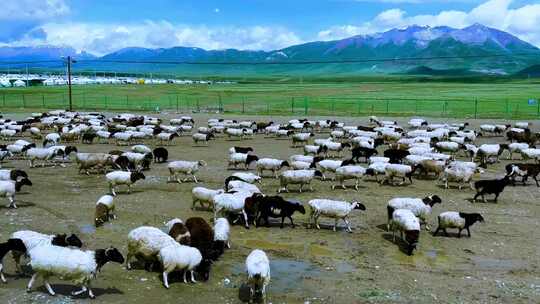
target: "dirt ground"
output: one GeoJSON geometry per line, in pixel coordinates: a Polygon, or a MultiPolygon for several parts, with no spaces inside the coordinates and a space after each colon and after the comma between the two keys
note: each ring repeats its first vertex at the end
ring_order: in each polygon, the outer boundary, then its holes
{"type": "MultiPolygon", "coordinates": [[[[239,226],[232,227],[231,248],[213,266],[209,282],[194,284],[172,283],[169,291],[163,287],[160,273],[141,270],[126,271],[120,264],[106,264],[93,284],[98,303],[240,303],[238,289],[246,279],[244,261],[250,251],[256,248],[265,249],[271,261],[272,279],[268,289],[268,303],[540,303],[540,239],[539,235],[540,189],[533,185],[509,187],[503,192],[498,203],[470,203],[474,192],[470,189],[444,189],[431,180],[414,179],[413,185],[397,186],[380,186],[372,180],[364,181],[360,190],[330,190],[331,182],[314,181],[315,192],[283,194],[288,198],[298,199],[305,203],[312,198],[331,198],[361,201],[367,206],[367,211],[354,210],[352,217],[353,233],[346,233],[342,226],[337,233],[328,228],[334,222],[323,218],[323,230],[306,229],[307,215],[296,214],[294,218],[299,227],[244,228],[239,226]],[[430,221],[436,228],[436,214],[451,210],[482,213],[486,222],[472,226],[472,238],[435,236],[424,230],[421,234],[418,250],[410,257],[405,254],[386,231],[386,202],[396,196],[423,197],[428,194],[438,194],[444,203],[435,206],[430,221]]],[[[118,219],[97,229],[93,227],[94,206],[98,197],[109,191],[103,175],[79,175],[74,165],[29,169],[26,161],[10,161],[0,164],[5,168],[18,168],[27,170],[34,185],[17,194],[18,209],[7,209],[3,198],[0,208],[0,240],[6,240],[13,231],[29,229],[47,233],[73,232],[79,234],[87,249],[103,248],[112,245],[126,253],[127,233],[140,225],[163,227],[163,222],[174,217],[185,219],[196,215],[211,220],[211,212],[190,209],[192,183],[167,183],[168,172],[165,164],[153,164],[151,170],[145,172],[146,180],[137,183],[132,194],[126,194],[124,188],[115,200],[118,219]]],[[[190,136],[178,138],[173,146],[168,147],[171,160],[205,160],[209,164],[199,172],[200,185],[221,189],[225,177],[234,172],[226,170],[227,149],[233,145],[252,146],[259,157],[272,157],[286,159],[293,154],[302,154],[302,149],[291,149],[289,140],[277,140],[259,136],[243,142],[229,141],[222,137],[210,143],[209,147],[194,147],[190,136]]],[[[71,297],[72,284],[54,279],[51,283],[59,295],[50,297],[39,280],[30,294],[24,291],[29,278],[16,276],[11,256],[7,255],[4,262],[8,283],[0,285],[0,303],[60,303],[89,302],[86,297],[71,297]]],[[[115,145],[101,144],[85,145],[77,144],[80,152],[105,152],[119,148],[115,145]]],[[[503,175],[506,159],[490,167],[482,177],[489,178],[503,175]]],[[[277,189],[277,180],[265,178],[261,187],[264,193],[273,194],[277,189]]],[[[236,117],[240,119],[287,121],[288,117],[236,117]]],[[[205,125],[209,115],[195,115],[196,126],[205,125]]],[[[503,138],[482,138],[477,143],[500,142],[503,138]]],[[[356,124],[366,123],[367,118],[342,120],[356,124]]],[[[469,121],[474,127],[486,121],[469,121]]],[[[326,138],[329,134],[318,134],[317,138],[326,138]]],[[[175,114],[160,114],[169,118],[175,114]]],[[[10,116],[22,117],[21,113],[10,116]]],[[[407,120],[398,120],[405,125],[407,120]]]]}

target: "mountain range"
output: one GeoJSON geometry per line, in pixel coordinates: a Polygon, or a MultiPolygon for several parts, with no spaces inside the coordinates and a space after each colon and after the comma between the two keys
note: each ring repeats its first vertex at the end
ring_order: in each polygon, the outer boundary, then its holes
{"type": "Polygon", "coordinates": [[[79,60],[77,69],[84,70],[96,69],[129,72],[162,72],[186,75],[261,75],[267,73],[279,75],[320,75],[389,74],[394,73],[419,74],[442,70],[461,71],[465,73],[494,74],[511,74],[540,63],[540,49],[508,33],[478,24],[461,29],[446,27],[411,26],[404,29],[394,29],[381,33],[369,35],[360,35],[340,40],[311,42],[271,51],[256,51],[231,49],[219,50],[208,50],[192,47],[179,47],[152,49],[136,47],[125,48],[98,58],[85,52],[79,53],[69,47],[0,47],[0,61],[20,61],[53,60],[69,55],[79,60]],[[205,64],[172,64],[173,62],[200,63],[205,64]],[[142,61],[153,63],[149,64],[137,63],[142,61]],[[293,64],[302,61],[306,64],[293,64]]]}

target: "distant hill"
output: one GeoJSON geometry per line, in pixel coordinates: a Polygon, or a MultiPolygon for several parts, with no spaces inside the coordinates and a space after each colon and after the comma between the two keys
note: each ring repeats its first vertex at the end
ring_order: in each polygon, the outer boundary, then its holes
{"type": "Polygon", "coordinates": [[[84,62],[84,59],[96,59],[85,53],[77,54],[70,48],[45,47],[41,48],[0,48],[0,60],[35,60],[56,58],[70,54],[80,60],[77,69],[96,69],[132,72],[160,72],[187,75],[249,75],[335,75],[388,74],[400,73],[430,75],[461,74],[513,74],[535,64],[540,64],[540,49],[508,33],[481,25],[476,24],[462,29],[456,29],[444,26],[439,27],[411,26],[404,29],[394,29],[381,33],[370,35],[360,35],[335,41],[313,42],[297,45],[274,51],[256,51],[229,49],[223,50],[207,50],[191,47],[180,47],[153,49],[134,47],[122,49],[99,58],[97,62],[84,62]],[[202,65],[187,64],[178,65],[171,62],[206,63],[202,65]],[[272,63],[272,65],[250,65],[261,62],[272,63]],[[152,64],[137,63],[137,61],[152,61],[152,64]],[[345,64],[333,63],[342,61],[355,61],[345,64]],[[296,62],[310,62],[310,64],[290,64],[296,62]]]}
{"type": "Polygon", "coordinates": [[[540,77],[540,64],[538,65],[536,65],[530,66],[520,71],[515,74],[516,76],[531,77],[540,77]]]}

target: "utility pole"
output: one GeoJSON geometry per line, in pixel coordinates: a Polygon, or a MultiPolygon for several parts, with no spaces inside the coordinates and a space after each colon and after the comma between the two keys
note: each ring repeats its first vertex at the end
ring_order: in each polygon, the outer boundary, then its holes
{"type": "Polygon", "coordinates": [[[72,98],[72,91],[71,72],[71,64],[76,62],[77,61],[73,60],[71,56],[67,56],[66,61],[67,59],[67,71],[68,89],[69,107],[69,111],[72,111],[73,109],[72,98]]]}

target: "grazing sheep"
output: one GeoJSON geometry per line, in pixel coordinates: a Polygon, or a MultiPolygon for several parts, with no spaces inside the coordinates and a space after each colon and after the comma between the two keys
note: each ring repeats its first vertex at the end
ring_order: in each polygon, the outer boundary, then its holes
{"type": "Polygon", "coordinates": [[[449,182],[454,182],[458,183],[459,190],[461,190],[463,185],[471,182],[473,176],[476,170],[465,167],[461,168],[453,166],[450,166],[445,168],[442,174],[439,179],[445,183],[445,188],[448,189],[449,187],[449,182]]]}
{"type": "Polygon", "coordinates": [[[17,207],[15,201],[15,194],[20,191],[23,185],[25,185],[32,186],[32,182],[27,178],[23,178],[16,181],[7,180],[9,181],[0,181],[0,197],[5,197],[8,199],[9,203],[8,208],[12,208],[16,209],[17,207]]]}
{"type": "Polygon", "coordinates": [[[356,147],[351,150],[352,154],[351,158],[358,162],[360,157],[364,157],[366,161],[374,155],[375,155],[379,154],[375,148],[371,148],[359,146],[360,147],[356,147]]]}
{"type": "Polygon", "coordinates": [[[405,237],[404,240],[407,244],[407,254],[410,256],[416,248],[419,240],[420,232],[420,223],[418,218],[414,214],[411,210],[405,209],[398,209],[393,211],[391,225],[390,223],[390,228],[392,231],[393,240],[395,243],[395,234],[396,230],[399,230],[401,234],[401,238],[403,239],[403,233],[405,233],[405,237]]]}
{"type": "Polygon", "coordinates": [[[23,254],[27,255],[32,250],[40,246],[51,246],[51,245],[64,247],[71,246],[79,248],[82,247],[82,242],[74,233],[69,236],[65,234],[48,235],[28,230],[20,230],[22,231],[17,231],[11,234],[10,239],[16,239],[21,240],[24,244],[26,250],[13,250],[12,254],[15,264],[17,270],[21,271],[20,264],[20,259],[23,254]]]}
{"type": "Polygon", "coordinates": [[[264,171],[272,171],[274,177],[277,178],[278,176],[278,171],[282,169],[284,167],[290,167],[289,162],[277,159],[267,158],[262,158],[258,160],[257,159],[256,168],[259,176],[263,176],[264,171]]]}
{"type": "Polygon", "coordinates": [[[293,147],[297,147],[300,145],[307,144],[310,138],[314,136],[314,134],[312,133],[297,133],[292,136],[293,147]]]}
{"type": "Polygon", "coordinates": [[[128,189],[128,194],[131,193],[131,185],[135,183],[139,180],[145,180],[145,175],[141,172],[137,172],[114,171],[106,174],[106,180],[108,181],[110,193],[116,197],[115,186],[120,185],[127,185],[128,189]]]}
{"type": "Polygon", "coordinates": [[[148,146],[144,145],[135,145],[131,147],[131,149],[133,152],[143,154],[152,153],[152,151],[148,146]]]}
{"type": "Polygon", "coordinates": [[[490,157],[495,157],[497,162],[499,162],[499,158],[505,149],[509,149],[507,144],[482,144],[478,149],[477,156],[480,157],[482,166],[483,165],[487,165],[487,162],[490,157]]]}
{"type": "MultiPolygon", "coordinates": [[[[258,175],[252,173],[236,172],[229,177],[228,178],[232,177],[237,178],[242,181],[249,183],[262,183],[262,178],[258,175]]],[[[226,178],[225,184],[227,184],[227,180],[226,178]]]]}
{"type": "Polygon", "coordinates": [[[482,180],[474,182],[474,188],[477,192],[473,199],[473,203],[478,198],[476,197],[481,196],[484,203],[485,201],[485,194],[495,194],[494,202],[496,203],[499,196],[503,191],[506,186],[510,183],[510,178],[507,174],[503,179],[482,180]]]}
{"type": "Polygon", "coordinates": [[[460,148],[460,144],[452,141],[440,141],[442,142],[437,142],[435,145],[438,151],[441,152],[447,152],[456,153],[460,148]]]}
{"type": "Polygon", "coordinates": [[[195,207],[195,203],[199,202],[202,208],[207,208],[213,207],[213,201],[215,196],[219,194],[226,192],[222,189],[214,190],[203,187],[194,187],[192,190],[192,196],[193,202],[192,209],[196,208],[195,207]],[[208,206],[204,206],[205,203],[208,203],[208,206]]]}
{"type": "Polygon", "coordinates": [[[208,143],[212,138],[216,138],[215,137],[213,133],[204,134],[200,133],[196,133],[192,135],[192,139],[197,146],[199,142],[202,142],[208,145],[208,143]]]}
{"type": "Polygon", "coordinates": [[[3,262],[2,262],[4,257],[9,251],[13,251],[26,252],[26,248],[24,244],[21,240],[17,239],[9,239],[8,241],[4,243],[0,243],[0,281],[4,283],[8,282],[7,281],[4,275],[3,270],[3,262]]]}
{"type": "Polygon", "coordinates": [[[158,139],[160,143],[160,145],[163,145],[163,141],[164,141],[169,145],[173,142],[174,138],[179,137],[178,133],[161,132],[156,135],[155,134],[156,139],[156,143],[158,139]]]}
{"type": "Polygon", "coordinates": [[[202,255],[203,259],[210,260],[216,260],[216,254],[213,249],[214,235],[213,228],[209,225],[207,221],[200,217],[192,217],[186,220],[185,225],[188,230],[190,234],[190,246],[194,247],[198,249],[202,255]]]}
{"type": "Polygon", "coordinates": [[[258,161],[259,159],[256,155],[240,153],[234,153],[229,155],[228,168],[231,168],[232,165],[235,169],[237,168],[239,164],[244,164],[245,168],[247,171],[251,163],[258,161]]]}
{"type": "Polygon", "coordinates": [[[315,163],[311,163],[300,161],[294,161],[290,163],[291,168],[294,170],[305,170],[312,169],[316,168],[316,167],[315,163]]]}
{"type": "Polygon", "coordinates": [[[387,229],[390,230],[390,223],[392,219],[393,212],[398,209],[407,209],[412,211],[414,215],[418,217],[421,223],[425,224],[426,230],[430,230],[428,221],[431,210],[436,203],[443,203],[439,196],[435,195],[431,195],[426,197],[422,199],[418,198],[414,198],[400,197],[392,199],[388,202],[387,207],[387,214],[388,218],[387,229]]]}
{"type": "Polygon", "coordinates": [[[327,217],[334,218],[335,220],[334,224],[333,231],[336,231],[337,227],[338,220],[341,219],[346,223],[348,232],[352,234],[352,230],[350,226],[350,223],[347,219],[351,211],[355,209],[364,210],[365,212],[366,207],[361,203],[355,201],[351,203],[344,201],[339,201],[327,199],[314,199],[307,202],[310,207],[310,222],[309,227],[313,222],[318,230],[320,227],[318,223],[318,219],[321,215],[327,217]]]}
{"type": "Polygon", "coordinates": [[[229,239],[230,235],[230,224],[226,218],[217,218],[214,224],[214,238],[213,249],[217,257],[221,256],[224,252],[225,247],[229,249],[231,248],[229,239]]]}
{"type": "Polygon", "coordinates": [[[348,148],[346,147],[350,148],[352,146],[348,143],[337,143],[328,141],[328,142],[323,143],[322,146],[326,148],[325,155],[328,156],[330,151],[335,152],[337,152],[332,156],[335,157],[341,157],[343,149],[348,148]]]}
{"type": "Polygon", "coordinates": [[[28,176],[26,172],[22,170],[16,169],[1,169],[0,172],[0,180],[5,181],[16,181],[20,178],[28,178],[28,176]]]}
{"type": "Polygon", "coordinates": [[[434,173],[436,177],[440,176],[444,171],[446,166],[446,162],[445,161],[441,161],[430,159],[426,159],[428,160],[422,160],[416,167],[415,165],[416,170],[419,170],[424,176],[428,176],[430,173],[434,173]]]}
{"type": "Polygon", "coordinates": [[[379,182],[378,176],[381,175],[385,175],[386,173],[386,167],[390,164],[386,162],[375,162],[370,164],[366,170],[365,175],[368,176],[375,176],[376,181],[379,182]]]}
{"type": "Polygon", "coordinates": [[[540,164],[530,164],[526,163],[520,164],[515,163],[513,164],[509,164],[505,167],[507,175],[511,175],[513,184],[515,185],[515,179],[516,175],[522,177],[522,182],[525,186],[528,177],[531,177],[535,180],[537,187],[540,187],[540,184],[538,180],[538,176],[540,173],[540,164]]]}
{"type": "Polygon", "coordinates": [[[214,222],[218,218],[218,214],[224,211],[234,213],[241,213],[243,217],[246,229],[249,229],[248,217],[246,212],[245,207],[246,198],[250,197],[252,194],[251,192],[243,191],[239,191],[234,193],[225,193],[219,194],[214,196],[213,200],[214,210],[214,222]]]}
{"type": "Polygon", "coordinates": [[[168,276],[170,272],[182,270],[184,271],[183,279],[185,284],[187,282],[187,273],[189,272],[191,276],[191,282],[196,283],[194,272],[201,273],[206,281],[209,276],[209,270],[210,262],[202,258],[200,251],[196,248],[179,244],[175,244],[164,247],[159,250],[158,257],[163,266],[163,271],[162,275],[165,288],[169,288],[168,276]]]}
{"type": "Polygon", "coordinates": [[[141,226],[130,231],[128,235],[128,251],[126,259],[126,268],[131,270],[131,259],[135,257],[143,259],[146,261],[154,261],[157,259],[157,255],[161,249],[167,246],[177,244],[177,242],[170,236],[159,229],[154,227],[145,226],[141,226]]]}
{"type": "Polygon", "coordinates": [[[84,171],[88,175],[90,174],[89,170],[95,167],[104,171],[108,165],[113,165],[114,163],[113,157],[111,154],[103,153],[75,153],[75,161],[79,166],[79,174],[84,171]]]}
{"type": "Polygon", "coordinates": [[[95,216],[95,226],[97,227],[103,224],[111,219],[115,219],[117,218],[114,212],[115,208],[114,201],[114,197],[110,195],[102,195],[96,203],[95,216]]]}
{"type": "Polygon", "coordinates": [[[247,154],[254,151],[254,149],[250,147],[241,147],[235,146],[230,148],[229,151],[230,154],[238,153],[247,154]]]}
{"type": "Polygon", "coordinates": [[[177,218],[175,218],[164,224],[167,228],[168,234],[170,236],[174,239],[179,243],[183,245],[189,245],[191,242],[191,236],[189,231],[183,221],[177,218]]]}
{"type": "Polygon", "coordinates": [[[525,160],[532,159],[537,160],[535,161],[540,162],[540,149],[532,148],[528,148],[530,149],[525,149],[521,151],[522,158],[525,160]]]}
{"type": "Polygon", "coordinates": [[[511,160],[513,159],[513,154],[516,153],[521,154],[523,150],[528,149],[529,149],[529,144],[525,143],[512,143],[508,145],[509,151],[509,155],[508,159],[511,160]]]}
{"type": "Polygon", "coordinates": [[[105,264],[110,261],[122,264],[124,262],[124,258],[120,252],[115,248],[111,247],[94,251],[84,251],[55,246],[41,246],[30,251],[31,260],[30,265],[35,272],[27,286],[27,291],[30,291],[35,281],[39,276],[43,277],[45,286],[51,295],[56,295],[49,283],[49,277],[56,276],[64,280],[70,280],[77,284],[82,285],[82,289],[71,293],[75,296],[79,295],[87,291],[90,298],[95,298],[90,285],[91,280],[95,278],[105,264]]]}
{"type": "Polygon", "coordinates": [[[206,162],[202,160],[198,161],[174,161],[169,163],[168,167],[170,175],[169,181],[175,180],[179,183],[186,182],[189,178],[188,176],[183,180],[180,179],[179,174],[187,175],[191,175],[195,184],[199,182],[196,177],[195,174],[199,171],[200,167],[207,166],[206,162]]]}
{"type": "Polygon", "coordinates": [[[405,150],[397,149],[389,149],[384,151],[384,157],[388,157],[390,159],[390,163],[397,164],[398,164],[402,163],[403,159],[410,154],[410,152],[405,150]]]}
{"type": "Polygon", "coordinates": [[[162,147],[158,147],[153,150],[154,162],[159,163],[163,163],[167,162],[168,158],[168,151],[167,149],[162,147]]]}
{"type": "Polygon", "coordinates": [[[344,161],[336,160],[322,160],[317,163],[318,166],[320,170],[323,174],[323,180],[327,180],[326,179],[325,173],[330,172],[336,173],[335,172],[339,167],[351,165],[355,164],[355,162],[352,158],[348,160],[342,160],[344,161]]]}
{"type": "Polygon", "coordinates": [[[269,283],[271,278],[270,273],[270,263],[268,258],[264,251],[258,249],[254,249],[248,256],[246,260],[246,268],[248,276],[248,283],[250,290],[250,294],[252,298],[257,292],[261,292],[264,298],[266,293],[266,288],[269,283]]]}
{"type": "Polygon", "coordinates": [[[318,155],[322,153],[326,153],[327,150],[328,149],[323,146],[311,145],[305,145],[304,148],[304,153],[307,155],[318,155]]]}
{"type": "MultiPolygon", "coordinates": [[[[346,165],[348,166],[343,166],[336,169],[335,174],[335,180],[343,189],[347,189],[344,183],[347,180],[354,179],[355,183],[354,187],[357,192],[358,190],[359,183],[360,179],[362,179],[366,172],[366,170],[364,167],[355,165],[346,165]]],[[[333,191],[337,185],[333,185],[332,187],[333,191]]]]}
{"type": "Polygon", "coordinates": [[[460,212],[448,211],[441,213],[438,217],[438,226],[433,235],[435,236],[441,230],[448,236],[446,229],[449,228],[455,228],[459,229],[458,233],[458,237],[461,237],[461,233],[463,229],[467,229],[468,237],[471,237],[471,235],[469,227],[477,222],[484,222],[484,218],[478,213],[466,213],[460,212]]]}
{"type": "Polygon", "coordinates": [[[310,185],[310,191],[313,191],[313,188],[311,186],[311,181],[316,177],[322,178],[323,176],[322,172],[318,170],[288,170],[283,172],[279,175],[280,181],[280,188],[278,189],[278,193],[281,193],[282,190],[288,192],[288,185],[292,184],[296,184],[300,185],[299,192],[301,193],[304,185],[310,185]]]}
{"type": "Polygon", "coordinates": [[[402,178],[402,182],[398,185],[403,185],[407,177],[412,185],[412,175],[414,172],[413,167],[406,165],[396,164],[390,163],[392,164],[387,164],[385,167],[385,177],[386,178],[381,181],[381,185],[385,183],[390,183],[392,182],[394,177],[398,177],[402,178]]]}
{"type": "Polygon", "coordinates": [[[269,217],[274,218],[281,218],[280,228],[284,228],[284,223],[285,217],[289,219],[291,223],[291,227],[294,229],[295,225],[293,221],[292,216],[296,211],[300,212],[301,214],[305,214],[305,208],[300,202],[296,201],[286,200],[279,196],[254,196],[255,203],[257,207],[256,221],[255,222],[257,226],[260,225],[260,221],[264,220],[266,226],[269,226],[269,217]]]}
{"type": "Polygon", "coordinates": [[[30,168],[35,168],[34,164],[35,160],[39,160],[43,161],[42,163],[42,167],[44,167],[46,163],[53,159],[54,157],[58,156],[62,156],[64,155],[63,151],[50,148],[31,148],[26,151],[26,156],[28,159],[30,168]]]}

